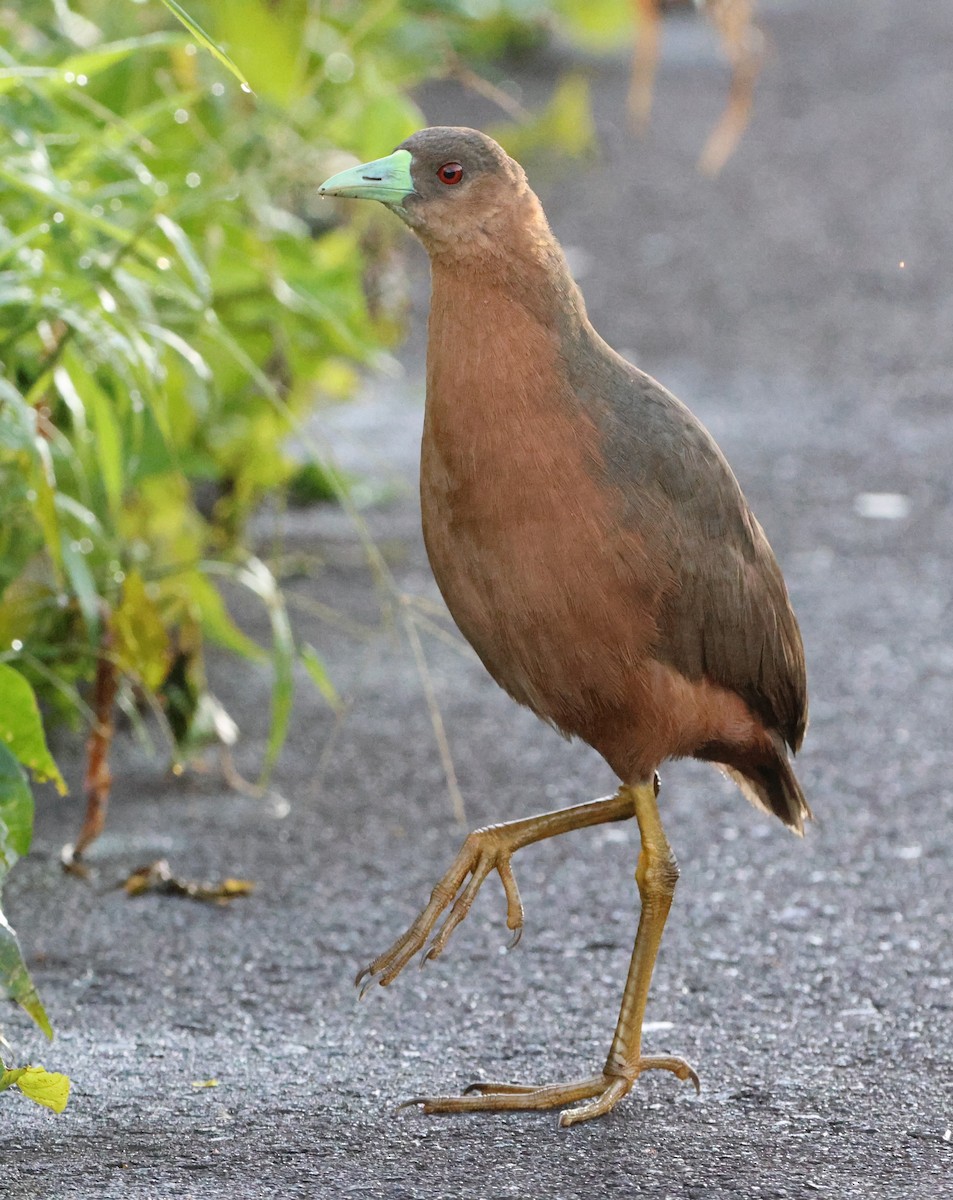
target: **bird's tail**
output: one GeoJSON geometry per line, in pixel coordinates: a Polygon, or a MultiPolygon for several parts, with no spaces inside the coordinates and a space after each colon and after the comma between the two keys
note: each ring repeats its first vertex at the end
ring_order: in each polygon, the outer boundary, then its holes
{"type": "Polygon", "coordinates": [[[732,765],[718,763],[719,768],[735,783],[750,802],[760,809],[776,816],[799,835],[803,835],[804,821],[814,818],[789,760],[786,749],[779,738],[771,737],[775,744],[776,753],[769,762],[732,765]]]}

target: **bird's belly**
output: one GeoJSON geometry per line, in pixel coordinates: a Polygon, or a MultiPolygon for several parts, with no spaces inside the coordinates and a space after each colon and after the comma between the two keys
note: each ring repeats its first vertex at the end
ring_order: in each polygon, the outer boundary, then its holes
{"type": "Polygon", "coordinates": [[[608,511],[606,497],[582,467],[567,460],[564,444],[558,471],[550,470],[543,455],[522,456],[517,445],[492,447],[493,473],[463,469],[425,440],[421,484],[424,534],[432,569],[452,616],[493,677],[512,697],[567,734],[593,741],[594,727],[630,710],[656,634],[654,618],[660,584],[639,538],[630,533],[621,548],[616,516],[608,511]]]}
{"type": "Polygon", "coordinates": [[[511,697],[568,736],[578,736],[599,751],[623,781],[648,779],[664,759],[686,756],[705,746],[752,744],[760,739],[760,726],[740,697],[705,679],[690,681],[655,656],[657,597],[645,586],[647,562],[641,562],[641,588],[627,569],[622,579],[613,558],[611,537],[587,522],[569,520],[559,527],[563,535],[555,539],[551,519],[534,521],[524,512],[488,537],[477,521],[454,519],[451,511],[424,490],[424,535],[434,575],[453,618],[493,678],[511,697]]]}

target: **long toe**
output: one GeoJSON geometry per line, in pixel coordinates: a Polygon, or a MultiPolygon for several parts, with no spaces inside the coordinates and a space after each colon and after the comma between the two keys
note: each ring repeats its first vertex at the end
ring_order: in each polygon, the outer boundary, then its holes
{"type": "Polygon", "coordinates": [[[604,1115],[612,1109],[632,1087],[632,1081],[622,1076],[612,1078],[603,1078],[601,1091],[588,1102],[566,1110],[560,1115],[559,1124],[563,1128],[604,1115]]]}
{"type": "Polygon", "coordinates": [[[604,1073],[571,1082],[543,1085],[493,1081],[477,1081],[469,1084],[459,1096],[421,1096],[405,1101],[399,1108],[418,1106],[427,1114],[548,1110],[569,1105],[560,1117],[560,1126],[566,1127],[604,1115],[613,1109],[631,1089],[639,1075],[648,1070],[668,1070],[681,1080],[690,1080],[698,1091],[700,1086],[697,1074],[685,1060],[672,1056],[641,1057],[636,1071],[629,1077],[604,1073]]]}
{"type": "Polygon", "coordinates": [[[477,1083],[469,1085],[464,1094],[457,1096],[434,1096],[418,1097],[404,1103],[400,1107],[420,1106],[425,1114],[444,1114],[472,1112],[519,1111],[544,1110],[577,1103],[600,1094],[606,1086],[606,1079],[600,1075],[567,1083],[538,1086],[508,1083],[477,1083]]]}

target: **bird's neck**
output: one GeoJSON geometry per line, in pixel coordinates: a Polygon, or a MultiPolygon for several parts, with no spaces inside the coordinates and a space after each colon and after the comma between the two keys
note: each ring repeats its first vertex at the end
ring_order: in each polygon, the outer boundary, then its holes
{"type": "Polygon", "coordinates": [[[565,348],[593,334],[581,292],[572,277],[562,251],[550,229],[535,194],[528,192],[526,205],[513,211],[506,227],[494,229],[494,237],[447,246],[428,246],[431,261],[432,293],[430,321],[430,350],[444,358],[452,346],[454,355],[467,356],[475,353],[485,370],[489,359],[502,353],[515,366],[520,343],[532,328],[546,339],[562,342],[565,348]]]}
{"type": "Polygon", "coordinates": [[[584,343],[597,336],[588,321],[582,297],[569,273],[558,245],[545,226],[540,236],[507,247],[510,253],[466,261],[432,254],[432,291],[427,360],[427,405],[424,434],[424,458],[439,458],[442,472],[459,489],[487,487],[488,472],[513,471],[511,498],[537,486],[526,472],[527,454],[539,460],[549,427],[574,404],[567,369],[584,343]]]}

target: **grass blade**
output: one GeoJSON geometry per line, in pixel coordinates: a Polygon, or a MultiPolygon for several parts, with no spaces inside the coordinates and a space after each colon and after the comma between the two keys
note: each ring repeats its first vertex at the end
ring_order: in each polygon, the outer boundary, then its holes
{"type": "Polygon", "coordinates": [[[167,9],[182,23],[192,36],[226,67],[240,83],[242,90],[248,93],[252,93],[252,88],[243,74],[235,63],[225,52],[185,10],[174,0],[161,0],[167,9]]]}

